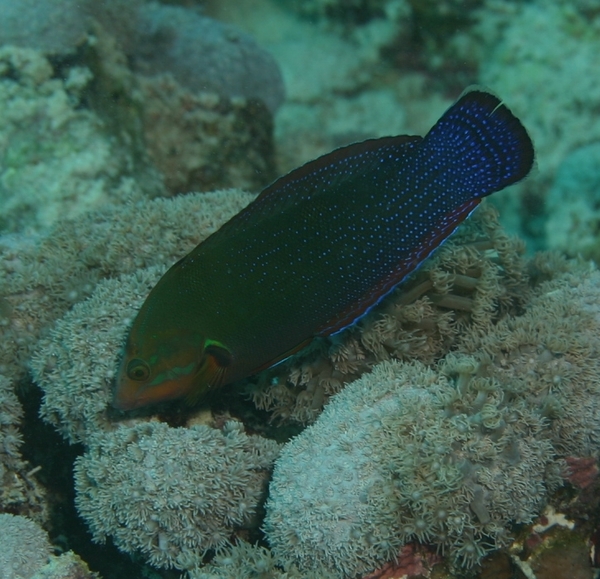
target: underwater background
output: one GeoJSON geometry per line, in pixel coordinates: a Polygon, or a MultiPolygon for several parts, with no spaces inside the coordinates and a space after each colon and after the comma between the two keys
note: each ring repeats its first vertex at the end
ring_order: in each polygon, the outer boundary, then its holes
{"type": "Polygon", "coordinates": [[[0,579],[136,578],[483,578],[590,579],[599,575],[600,335],[600,135],[600,0],[225,0],[150,2],[139,0],[0,0],[0,579]],[[126,332],[147,295],[168,268],[241,210],[277,177],[333,149],[362,140],[393,135],[425,135],[466,88],[477,84],[497,94],[526,128],[535,146],[535,166],[526,179],[489,197],[458,231],[402,285],[350,329],[312,344],[280,364],[220,392],[196,406],[174,401],[124,414],[110,405],[126,332]]]}

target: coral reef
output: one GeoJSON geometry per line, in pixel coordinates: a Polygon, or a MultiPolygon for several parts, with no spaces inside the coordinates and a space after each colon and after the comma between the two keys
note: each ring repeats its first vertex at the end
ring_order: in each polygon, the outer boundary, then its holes
{"type": "Polygon", "coordinates": [[[489,205],[483,205],[449,242],[444,245],[416,274],[353,328],[330,339],[316,341],[312,347],[261,375],[257,384],[249,383],[247,388],[258,408],[272,411],[272,417],[281,421],[312,422],[320,413],[329,398],[378,362],[390,359],[415,360],[430,364],[448,352],[462,331],[472,327],[477,331],[486,331],[493,320],[510,312],[516,312],[526,298],[528,290],[522,244],[518,239],[509,239],[499,226],[496,213],[489,205]]]}
{"type": "Polygon", "coordinates": [[[261,102],[239,98],[230,99],[207,92],[197,95],[184,88],[169,75],[137,78],[137,89],[142,97],[142,113],[143,131],[149,156],[164,176],[165,185],[169,192],[192,191],[208,191],[219,188],[234,187],[256,190],[275,178],[271,115],[261,102]]]}
{"type": "MultiPolygon", "coordinates": [[[[600,452],[598,274],[547,253],[525,263],[522,242],[506,237],[488,203],[398,291],[346,333],[324,340],[244,384],[249,402],[236,395],[216,402],[217,419],[202,427],[192,411],[122,416],[110,409],[111,387],[126,327],[160,273],[253,199],[238,190],[151,200],[153,196],[233,186],[257,190],[274,176],[275,155],[281,172],[350,141],[389,134],[421,134],[466,85],[479,81],[498,91],[522,117],[536,144],[539,171],[514,191],[493,196],[505,228],[526,238],[531,250],[547,246],[597,261],[599,98],[596,69],[600,8],[597,1],[436,0],[166,1],[166,5],[140,0],[0,0],[0,46],[0,79],[0,510],[47,525],[57,535],[74,531],[48,509],[55,498],[36,481],[37,466],[24,461],[43,447],[14,392],[32,411],[30,375],[43,391],[41,414],[69,443],[83,443],[86,453],[77,461],[77,505],[97,540],[114,542],[140,565],[149,559],[163,578],[182,568],[190,579],[249,577],[302,579],[347,576],[396,577],[443,559],[438,575],[470,575],[482,555],[517,540],[498,554],[506,566],[503,576],[487,560],[481,578],[529,574],[541,577],[590,577],[588,538],[598,547],[598,463],[600,452]],[[279,447],[256,432],[283,439],[314,421],[285,451],[277,466],[265,526],[272,549],[259,542],[265,484],[279,447]],[[576,525],[539,530],[552,508],[535,521],[547,500],[576,525]],[[222,423],[229,411],[245,421],[222,423]],[[282,73],[288,96],[283,104],[282,73]]],[[[12,572],[9,555],[36,561],[13,524],[46,535],[28,519],[0,513],[0,578],[12,572]]],[[[72,551],[50,559],[32,579],[78,579],[95,576],[72,551]]],[[[55,453],[65,473],[67,458],[55,453]]]]}
{"type": "Polygon", "coordinates": [[[0,127],[0,229],[13,232],[29,229],[45,232],[60,219],[74,218],[89,210],[117,200],[123,195],[124,179],[137,176],[132,150],[123,147],[123,143],[107,134],[105,125],[95,113],[82,107],[82,95],[92,79],[92,72],[86,66],[73,66],[62,78],[58,78],[50,62],[37,51],[8,47],[0,49],[0,103],[3,113],[3,121],[0,127]]]}
{"type": "Polygon", "coordinates": [[[0,513],[0,579],[32,579],[35,573],[47,563],[51,554],[51,546],[46,532],[33,521],[26,517],[0,513]]]}
{"type": "Polygon", "coordinates": [[[545,226],[547,246],[571,256],[580,255],[587,259],[593,259],[600,264],[600,241],[598,237],[600,222],[600,175],[598,171],[600,164],[600,142],[595,142],[574,150],[562,162],[547,197],[546,204],[547,219],[545,226]]]}
{"type": "Polygon", "coordinates": [[[279,70],[272,56],[260,48],[252,38],[238,29],[203,16],[191,8],[171,6],[140,0],[104,0],[98,3],[91,0],[3,0],[0,4],[4,17],[0,25],[0,45],[11,45],[39,50],[47,55],[72,55],[88,38],[98,24],[109,30],[134,62],[135,69],[152,74],[169,71],[181,84],[195,93],[202,92],[214,93],[230,98],[240,97],[261,100],[273,113],[284,99],[284,89],[279,70]]]}
{"type": "Polygon", "coordinates": [[[9,345],[21,339],[19,351],[23,361],[32,356],[31,365],[34,380],[45,393],[41,413],[71,442],[85,440],[91,432],[108,428],[107,407],[111,394],[111,384],[126,326],[163,270],[190,250],[248,203],[254,196],[235,190],[204,194],[196,194],[167,199],[131,202],[123,206],[108,207],[90,214],[78,222],[66,223],[27,255],[17,251],[4,263],[12,265],[13,274],[5,294],[14,314],[3,331],[16,337],[7,342],[4,363],[17,354],[17,347],[9,345]],[[39,332],[58,320],[47,337],[37,342],[39,332]],[[24,329],[32,334],[25,349],[22,345],[24,329]],[[91,298],[66,311],[70,305],[91,294],[91,298]],[[39,308],[40,295],[47,296],[43,309],[39,308]],[[73,301],[69,304],[69,291],[74,291],[73,301]],[[37,281],[37,288],[32,292],[32,279],[37,281]]]}
{"type": "Polygon", "coordinates": [[[97,433],[90,439],[87,452],[75,462],[76,504],[80,514],[86,521],[96,541],[104,541],[109,534],[121,550],[131,553],[140,550],[154,566],[187,569],[200,565],[207,550],[221,548],[227,544],[237,528],[253,525],[252,520],[266,487],[268,474],[279,448],[278,443],[256,436],[246,436],[240,423],[228,420],[221,431],[202,425],[185,428],[172,428],[163,423],[151,422],[130,428],[123,427],[109,434],[97,433]]]}
{"type": "Polygon", "coordinates": [[[484,554],[509,542],[510,524],[532,521],[566,472],[565,456],[598,456],[600,452],[600,338],[599,272],[577,272],[540,284],[524,315],[506,317],[483,333],[474,328],[465,332],[456,354],[449,354],[433,368],[417,363],[384,362],[332,398],[317,422],[285,446],[275,466],[264,526],[277,563],[294,563],[303,569],[321,565],[345,577],[364,573],[394,557],[401,545],[414,540],[436,544],[459,567],[470,567],[479,561],[484,554]]]}
{"type": "MultiPolygon", "coordinates": [[[[151,5],[140,11],[118,0],[99,3],[83,2],[80,14],[73,6],[70,16],[82,19],[81,30],[68,55],[53,56],[51,63],[43,52],[54,52],[45,45],[44,34],[29,36],[41,42],[19,43],[23,47],[7,46],[0,51],[0,104],[5,113],[0,131],[0,191],[2,216],[0,230],[21,231],[27,227],[44,232],[59,219],[72,218],[124,196],[132,177],[146,195],[217,189],[230,186],[259,189],[275,177],[272,144],[272,113],[284,97],[279,70],[269,54],[259,48],[247,35],[186,9],[151,5]],[[172,27],[134,35],[132,27],[144,28],[142,15],[155,10],[177,15],[172,27]],[[129,22],[129,26],[114,25],[109,15],[119,11],[119,23],[129,22]],[[166,51],[165,43],[174,44],[173,53],[166,51]],[[137,74],[128,67],[133,61],[137,74]]],[[[70,35],[60,35],[56,28],[57,42],[71,43],[70,35]]],[[[43,2],[44,8],[53,11],[56,3],[43,2]]],[[[26,24],[13,22],[19,32],[26,24]]],[[[32,18],[29,23],[33,26],[40,19],[32,18]]]]}

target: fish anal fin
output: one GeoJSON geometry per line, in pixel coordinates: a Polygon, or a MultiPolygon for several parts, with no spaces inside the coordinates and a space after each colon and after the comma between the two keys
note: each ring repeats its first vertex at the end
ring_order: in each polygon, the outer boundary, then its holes
{"type": "Polygon", "coordinates": [[[299,344],[277,357],[262,365],[256,368],[252,372],[252,374],[255,374],[274,366],[283,361],[294,354],[298,352],[308,345],[313,339],[313,337],[309,337],[311,338],[306,339],[299,344]]]}
{"type": "Polygon", "coordinates": [[[378,303],[422,264],[454,231],[474,210],[479,204],[481,199],[475,198],[467,201],[446,215],[440,222],[438,226],[428,238],[424,240],[411,251],[404,260],[398,263],[393,271],[382,279],[362,298],[351,304],[337,316],[319,328],[318,335],[326,337],[337,333],[349,326],[365,315],[378,303]]]}

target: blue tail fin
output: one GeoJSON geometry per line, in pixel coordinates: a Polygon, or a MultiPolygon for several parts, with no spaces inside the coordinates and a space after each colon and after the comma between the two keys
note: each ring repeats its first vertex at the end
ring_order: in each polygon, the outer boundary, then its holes
{"type": "Polygon", "coordinates": [[[534,152],[531,140],[522,124],[495,95],[481,90],[473,90],[466,93],[443,115],[426,136],[422,144],[422,151],[461,173],[461,180],[469,181],[477,197],[483,197],[521,180],[528,174],[533,164],[534,152]]]}

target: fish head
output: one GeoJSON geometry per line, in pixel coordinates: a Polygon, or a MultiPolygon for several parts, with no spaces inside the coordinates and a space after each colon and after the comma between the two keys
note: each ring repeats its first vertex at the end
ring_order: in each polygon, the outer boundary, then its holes
{"type": "Polygon", "coordinates": [[[116,386],[113,399],[113,406],[121,410],[131,410],[162,402],[183,398],[190,404],[196,403],[210,388],[221,384],[232,358],[226,347],[216,341],[207,339],[197,333],[179,329],[175,332],[160,332],[137,340],[130,337],[127,342],[118,373],[116,386]]]}

